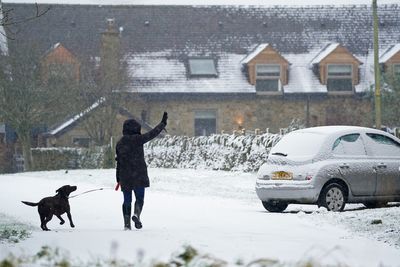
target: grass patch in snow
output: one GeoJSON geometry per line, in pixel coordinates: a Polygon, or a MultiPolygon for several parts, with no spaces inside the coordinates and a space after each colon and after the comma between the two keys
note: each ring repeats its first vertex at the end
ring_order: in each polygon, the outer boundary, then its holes
{"type": "Polygon", "coordinates": [[[0,213],[0,242],[15,243],[17,243],[29,237],[30,237],[32,227],[28,225],[21,223],[10,217],[0,213]]]}
{"type": "Polygon", "coordinates": [[[91,266],[102,267],[131,267],[135,266],[146,267],[230,267],[228,266],[240,267],[320,267],[324,266],[337,267],[349,266],[345,264],[328,265],[324,265],[312,260],[301,260],[297,262],[287,263],[272,259],[263,258],[254,260],[246,263],[241,260],[234,263],[229,263],[225,261],[208,254],[203,254],[196,249],[189,245],[185,245],[171,256],[170,260],[166,262],[154,260],[146,264],[140,256],[136,262],[129,262],[117,259],[99,259],[92,261],[83,262],[76,259],[72,260],[71,256],[66,252],[58,248],[53,248],[46,246],[42,247],[39,252],[32,256],[21,256],[17,257],[11,254],[6,258],[0,260],[0,267],[39,266],[70,267],[87,267],[91,266]]]}

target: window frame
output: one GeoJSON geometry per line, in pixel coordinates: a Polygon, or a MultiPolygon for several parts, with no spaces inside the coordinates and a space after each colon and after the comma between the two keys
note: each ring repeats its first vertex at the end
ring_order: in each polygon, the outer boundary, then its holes
{"type": "Polygon", "coordinates": [[[336,158],[354,158],[352,157],[360,158],[364,158],[368,156],[368,148],[367,148],[363,137],[361,133],[355,132],[353,133],[346,134],[339,136],[341,137],[336,138],[332,145],[331,151],[332,155],[336,158]],[[339,145],[342,141],[348,142],[350,143],[357,142],[359,139],[363,148],[363,154],[346,154],[336,153],[335,150],[339,145]],[[346,140],[345,138],[351,137],[352,136],[357,136],[357,138],[353,140],[346,140]]]}
{"type": "Polygon", "coordinates": [[[187,61],[188,67],[188,73],[190,77],[218,77],[217,64],[216,59],[211,57],[189,57],[187,61]],[[191,61],[199,61],[201,60],[205,60],[210,61],[213,63],[214,71],[213,73],[193,73],[192,68],[191,61]]]}
{"type": "Polygon", "coordinates": [[[258,92],[269,93],[278,92],[282,91],[282,83],[281,79],[283,68],[282,64],[276,63],[269,63],[265,64],[256,64],[255,67],[255,74],[256,90],[257,88],[257,80],[278,80],[278,86],[276,90],[258,90],[258,92]],[[278,66],[279,68],[279,75],[270,76],[266,75],[268,76],[261,75],[263,76],[259,76],[258,68],[262,66],[278,66]]]}
{"type": "Polygon", "coordinates": [[[74,72],[75,74],[75,66],[73,63],[67,62],[52,62],[47,65],[47,69],[49,78],[52,77],[59,77],[68,79],[69,78],[73,78],[75,77],[74,72]]]}
{"type": "MultiPolygon", "coordinates": [[[[381,154],[377,149],[376,151],[374,145],[381,146],[394,146],[398,151],[400,148],[400,143],[395,140],[395,138],[393,138],[384,134],[371,132],[367,132],[365,133],[368,143],[369,143],[368,148],[369,155],[374,158],[393,158],[400,159],[400,153],[399,155],[397,151],[395,151],[395,155],[393,155],[389,153],[381,154]],[[390,140],[391,144],[384,143],[380,142],[372,137],[370,136],[373,135],[382,136],[386,139],[390,140]]],[[[385,149],[385,152],[389,151],[385,149]]]]}
{"type": "Polygon", "coordinates": [[[400,63],[394,63],[393,66],[393,74],[395,75],[399,75],[400,77],[400,63]]]}
{"type": "Polygon", "coordinates": [[[379,144],[391,145],[392,144],[398,147],[399,149],[400,147],[400,143],[399,143],[391,138],[385,135],[377,133],[371,133],[369,132],[365,134],[370,138],[370,139],[379,144]],[[381,142],[380,142],[376,139],[375,139],[371,136],[381,136],[388,140],[390,140],[391,143],[389,144],[381,142]]]}
{"type": "Polygon", "coordinates": [[[328,80],[331,79],[335,80],[335,79],[339,80],[340,79],[350,79],[351,83],[351,90],[341,90],[333,89],[330,90],[327,88],[328,91],[333,92],[340,92],[344,93],[349,92],[353,92],[355,84],[354,83],[354,68],[353,64],[349,63],[328,63],[326,66],[326,85],[328,88],[328,80]],[[350,75],[330,75],[329,72],[329,68],[332,66],[350,66],[350,75]]]}
{"type": "MultiPolygon", "coordinates": [[[[209,112],[214,114],[215,116],[215,131],[214,135],[215,134],[217,133],[218,119],[218,113],[217,109],[197,109],[193,111],[193,130],[194,136],[205,136],[203,135],[196,135],[196,119],[208,119],[206,118],[200,118],[196,117],[196,114],[200,112],[209,112]]],[[[207,118],[210,119],[214,119],[214,118],[207,118]]],[[[210,135],[213,134],[212,132],[210,135]]]]}
{"type": "Polygon", "coordinates": [[[71,137],[72,141],[71,139],[73,145],[77,147],[80,147],[89,148],[91,144],[91,140],[92,141],[90,137],[86,136],[73,136],[71,137]],[[78,139],[83,140],[87,140],[88,142],[88,146],[82,146],[81,143],[77,143],[74,141],[78,139]]]}

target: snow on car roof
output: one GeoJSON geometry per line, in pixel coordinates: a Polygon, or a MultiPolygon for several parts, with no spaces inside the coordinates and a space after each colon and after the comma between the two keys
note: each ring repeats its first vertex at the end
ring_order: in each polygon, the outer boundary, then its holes
{"type": "Polygon", "coordinates": [[[383,131],[376,129],[366,127],[356,126],[335,125],[333,126],[321,126],[302,129],[296,131],[296,132],[315,133],[328,135],[341,133],[360,132],[375,132],[384,133],[383,131]]]}

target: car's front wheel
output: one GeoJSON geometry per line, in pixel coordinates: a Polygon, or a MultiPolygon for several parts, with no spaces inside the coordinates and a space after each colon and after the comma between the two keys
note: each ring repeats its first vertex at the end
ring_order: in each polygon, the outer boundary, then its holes
{"type": "Polygon", "coordinates": [[[281,212],[285,210],[287,208],[288,204],[288,203],[280,201],[262,201],[262,204],[267,211],[272,212],[281,212]]]}
{"type": "Polygon", "coordinates": [[[330,184],[324,188],[321,194],[321,204],[329,210],[327,211],[342,211],[344,208],[346,203],[345,192],[343,188],[340,184],[334,183],[330,184]]]}

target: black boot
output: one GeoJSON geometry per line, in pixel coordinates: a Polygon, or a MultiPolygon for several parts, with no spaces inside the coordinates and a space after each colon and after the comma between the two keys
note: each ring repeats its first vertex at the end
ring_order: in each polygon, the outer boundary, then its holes
{"type": "Polygon", "coordinates": [[[125,205],[124,203],[122,206],[124,222],[124,230],[131,230],[131,224],[130,220],[131,212],[131,205],[129,204],[125,205]]]}
{"type": "Polygon", "coordinates": [[[142,210],[143,204],[139,202],[136,201],[135,203],[134,214],[132,217],[132,219],[135,225],[135,228],[140,229],[142,228],[142,224],[140,220],[140,215],[142,210]]]}

